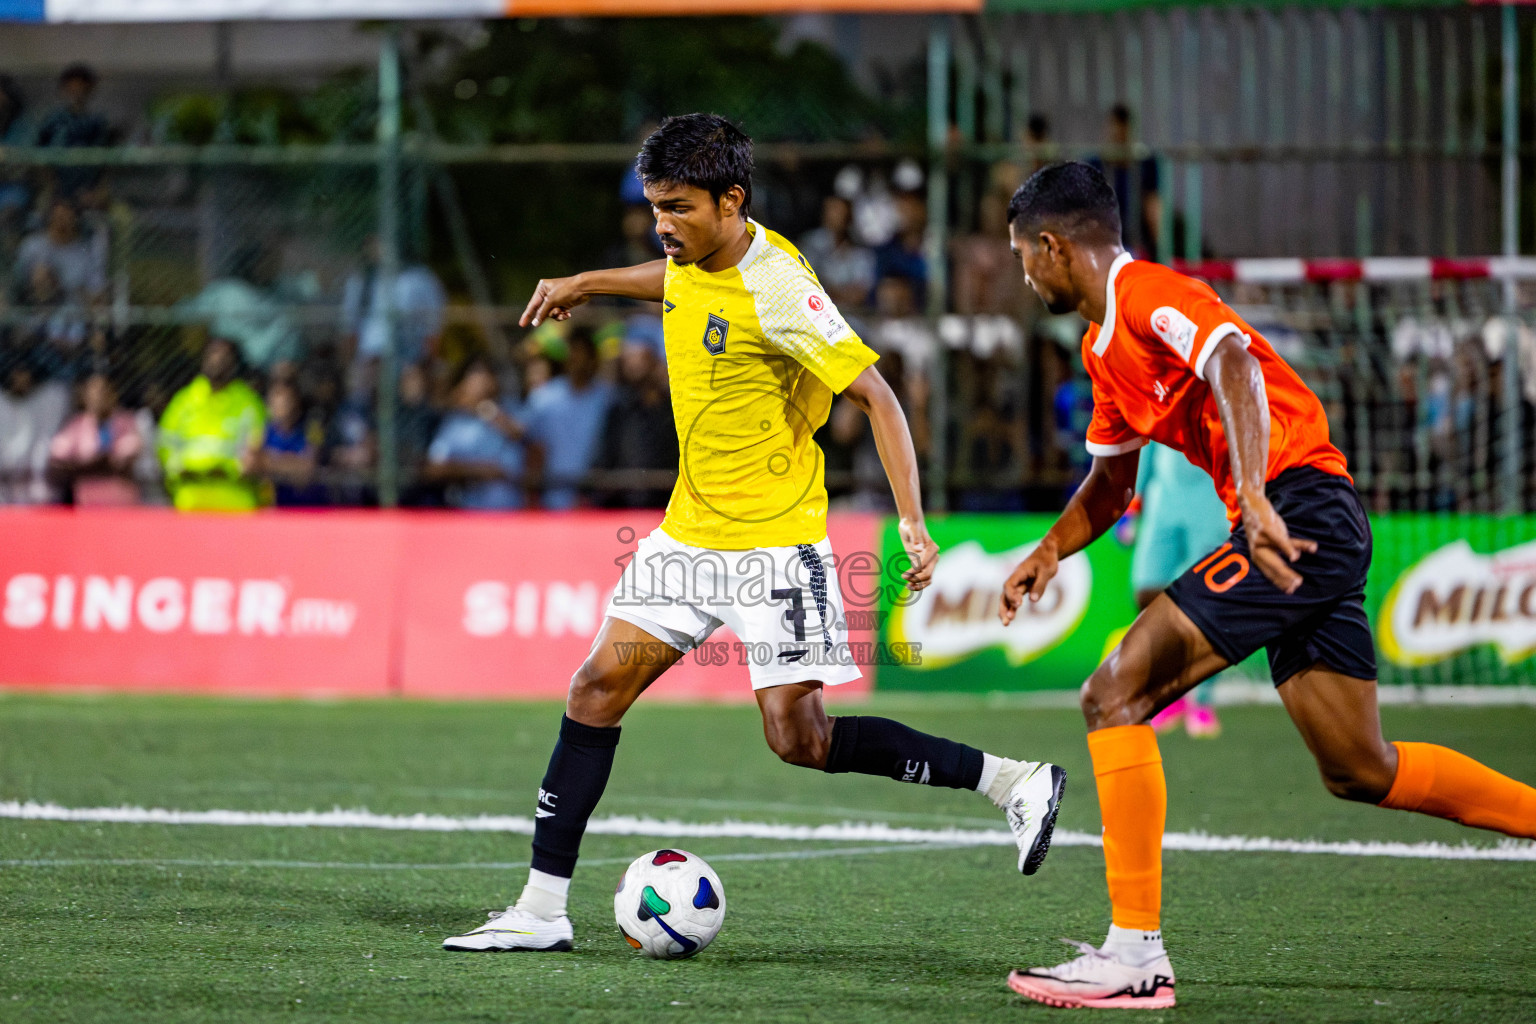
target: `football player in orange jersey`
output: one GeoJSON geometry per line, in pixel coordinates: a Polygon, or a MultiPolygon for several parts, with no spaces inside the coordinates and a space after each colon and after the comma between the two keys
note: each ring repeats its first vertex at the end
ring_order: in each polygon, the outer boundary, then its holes
{"type": "Polygon", "coordinates": [[[1213,477],[1234,528],[1230,537],[1156,597],[1081,690],[1100,802],[1112,925],[1102,948],[1079,942],[1081,956],[1056,967],[1013,971],[1008,984],[1028,998],[1056,1006],[1163,1008],[1175,1005],[1174,975],[1161,938],[1161,841],[1166,815],[1166,786],[1151,716],[1206,678],[1264,646],[1280,697],[1317,762],[1328,791],[1342,798],[1437,816],[1519,837],[1536,838],[1536,791],[1444,746],[1385,741],[1378,717],[1374,649],[1363,600],[1372,542],[1369,523],[1317,398],[1265,340],[1206,285],[1157,264],[1133,259],[1123,248],[1116,196],[1099,171],[1083,163],[1064,163],[1036,171],[1013,197],[1009,211],[1011,245],[1032,287],[1053,313],[1076,311],[1090,324],[1081,348],[1096,404],[1086,438],[1093,468],[1047,535],[1006,581],[999,602],[1000,619],[1009,624],[1025,600],[1039,600],[1062,559],[1086,547],[1116,522],[1133,498],[1140,448],[1151,439],[1177,450],[1213,477]]]}

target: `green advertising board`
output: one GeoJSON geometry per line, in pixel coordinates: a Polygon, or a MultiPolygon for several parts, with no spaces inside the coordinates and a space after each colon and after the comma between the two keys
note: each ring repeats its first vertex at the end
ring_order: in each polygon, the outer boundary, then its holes
{"type": "MultiPolygon", "coordinates": [[[[1110,534],[1064,563],[1041,602],[1024,608],[1011,626],[1004,628],[995,614],[1002,582],[1054,522],[1052,515],[956,515],[930,520],[930,530],[943,551],[933,584],[915,600],[904,594],[882,606],[882,641],[917,645],[917,657],[909,664],[881,665],[877,685],[882,690],[983,692],[1075,689],[1099,663],[1111,641],[1136,615],[1129,579],[1131,550],[1110,534]]],[[[1377,643],[1381,682],[1391,685],[1536,685],[1536,516],[1400,514],[1372,517],[1375,545],[1365,601],[1377,643]]],[[[894,519],[883,527],[882,548],[888,558],[901,550],[894,519]]],[[[1266,677],[1262,651],[1241,668],[1244,675],[1266,677]]]]}
{"type": "MultiPolygon", "coordinates": [[[[929,529],[941,549],[940,565],[932,585],[911,603],[893,602],[882,608],[883,640],[921,645],[915,663],[880,667],[876,683],[881,690],[1024,691],[1071,688],[1080,684],[1100,661],[1111,634],[1130,624],[1136,612],[1129,581],[1130,550],[1108,535],[1074,558],[1066,560],[1041,603],[1024,608],[1012,626],[1003,628],[997,617],[998,594],[1006,577],[1055,521],[1052,515],[975,515],[944,516],[929,521],[929,529]]],[[[888,556],[902,550],[894,519],[883,530],[882,547],[888,556]]]]}
{"type": "Polygon", "coordinates": [[[1381,682],[1389,684],[1444,685],[1536,685],[1536,520],[1536,516],[1402,514],[1373,517],[1375,548],[1366,601],[1377,643],[1381,682]]]}

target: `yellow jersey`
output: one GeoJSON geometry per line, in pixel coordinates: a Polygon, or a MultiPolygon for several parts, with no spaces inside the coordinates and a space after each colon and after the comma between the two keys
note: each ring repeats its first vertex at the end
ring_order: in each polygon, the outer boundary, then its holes
{"type": "Polygon", "coordinates": [[[660,527],[674,539],[697,547],[732,550],[817,543],[827,536],[823,455],[811,436],[826,421],[833,395],[845,389],[877,356],[844,320],[799,252],[781,236],[750,220],[751,244],[739,265],[713,274],[691,265],[668,264],[665,277],[663,319],[672,404],[680,449],[679,477],[660,527]]]}

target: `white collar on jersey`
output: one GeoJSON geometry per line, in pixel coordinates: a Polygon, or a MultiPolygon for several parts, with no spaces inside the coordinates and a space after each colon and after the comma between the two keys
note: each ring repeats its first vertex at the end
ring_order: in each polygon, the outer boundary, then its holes
{"type": "Polygon", "coordinates": [[[743,271],[754,262],[767,246],[767,231],[761,224],[748,217],[748,222],[754,229],[752,241],[742,259],[737,265],[738,271],[743,271]]]}
{"type": "Polygon", "coordinates": [[[1116,306],[1115,283],[1119,272],[1134,259],[1130,252],[1122,252],[1112,263],[1109,269],[1106,285],[1105,316],[1092,349],[1095,355],[1102,357],[1111,341],[1116,325],[1116,306]]]}

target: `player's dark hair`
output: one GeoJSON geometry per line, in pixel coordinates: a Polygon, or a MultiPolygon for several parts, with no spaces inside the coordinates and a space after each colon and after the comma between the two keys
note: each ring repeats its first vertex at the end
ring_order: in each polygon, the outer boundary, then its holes
{"type": "Polygon", "coordinates": [[[750,205],[752,192],[753,140],[728,120],[716,114],[694,113],[667,118],[643,141],[637,165],[637,174],[643,185],[683,185],[707,190],[716,203],[733,186],[740,185],[745,193],[743,215],[750,205]]]}
{"type": "Polygon", "coordinates": [[[1080,162],[1066,162],[1049,165],[1037,171],[1014,193],[1008,208],[1009,223],[1022,235],[1032,235],[1048,226],[1069,235],[1095,231],[1107,234],[1118,240],[1121,234],[1121,221],[1116,194],[1102,173],[1091,165],[1080,162]]]}

